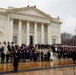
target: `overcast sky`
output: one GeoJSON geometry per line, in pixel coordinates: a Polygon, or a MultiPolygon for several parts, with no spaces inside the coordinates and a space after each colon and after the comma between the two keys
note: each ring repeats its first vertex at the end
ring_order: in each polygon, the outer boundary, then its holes
{"type": "Polygon", "coordinates": [[[62,22],[63,22],[61,26],[61,32],[65,32],[73,34],[75,34],[76,22],[76,0],[0,0],[0,8],[8,8],[8,6],[19,7],[26,7],[27,5],[32,6],[36,5],[37,8],[43,11],[48,14],[49,14],[53,17],[55,17],[55,18],[59,16],[62,22]]]}

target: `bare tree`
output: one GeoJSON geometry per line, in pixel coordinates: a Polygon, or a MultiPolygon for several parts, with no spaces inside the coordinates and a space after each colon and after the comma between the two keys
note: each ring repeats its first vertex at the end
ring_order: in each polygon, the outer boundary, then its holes
{"type": "Polygon", "coordinates": [[[71,45],[71,40],[73,36],[70,34],[65,32],[61,34],[61,43],[65,45],[65,44],[70,45],[71,45]]]}
{"type": "Polygon", "coordinates": [[[71,39],[72,42],[72,45],[76,46],[76,35],[72,37],[74,38],[71,39]]]}

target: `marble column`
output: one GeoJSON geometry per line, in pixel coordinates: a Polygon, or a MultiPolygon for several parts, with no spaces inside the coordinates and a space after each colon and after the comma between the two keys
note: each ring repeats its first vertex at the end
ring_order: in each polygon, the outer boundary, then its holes
{"type": "Polygon", "coordinates": [[[29,31],[30,33],[29,26],[30,28],[30,23],[31,22],[27,21],[27,25],[26,34],[26,45],[28,46],[30,44],[29,39],[30,41],[29,31]]]}
{"type": "Polygon", "coordinates": [[[8,19],[7,17],[8,23],[9,24],[5,25],[5,35],[6,33],[4,41],[9,42],[10,40],[9,36],[10,38],[10,15],[8,13],[8,19]]]}
{"type": "Polygon", "coordinates": [[[41,44],[44,44],[44,23],[42,23],[41,26],[41,44]]]}
{"type": "Polygon", "coordinates": [[[10,32],[9,37],[9,41],[10,43],[13,42],[13,19],[11,17],[9,22],[11,23],[9,24],[10,26],[9,25],[10,29],[9,34],[10,32]]]}
{"type": "Polygon", "coordinates": [[[37,44],[38,44],[37,41],[37,22],[35,22],[34,25],[34,45],[37,44]]]}
{"type": "Polygon", "coordinates": [[[51,44],[51,40],[49,39],[51,39],[50,30],[50,24],[48,24],[47,27],[47,34],[48,44],[51,44]]]}
{"type": "Polygon", "coordinates": [[[19,34],[18,41],[20,43],[18,43],[20,47],[22,43],[22,20],[19,20],[19,34]]]}

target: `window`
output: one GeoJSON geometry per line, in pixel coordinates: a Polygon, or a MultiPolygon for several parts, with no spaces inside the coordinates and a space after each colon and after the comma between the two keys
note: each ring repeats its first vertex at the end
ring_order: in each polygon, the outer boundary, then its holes
{"type": "Polygon", "coordinates": [[[13,36],[13,40],[14,44],[17,44],[17,36],[13,36]]]}
{"type": "Polygon", "coordinates": [[[52,39],[52,44],[56,44],[56,39],[52,39]]]}

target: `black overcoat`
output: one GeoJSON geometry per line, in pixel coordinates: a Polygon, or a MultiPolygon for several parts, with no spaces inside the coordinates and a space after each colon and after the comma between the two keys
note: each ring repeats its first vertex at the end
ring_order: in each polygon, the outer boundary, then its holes
{"type": "Polygon", "coordinates": [[[13,66],[18,66],[18,60],[19,62],[18,56],[16,56],[14,57],[13,66]]]}

